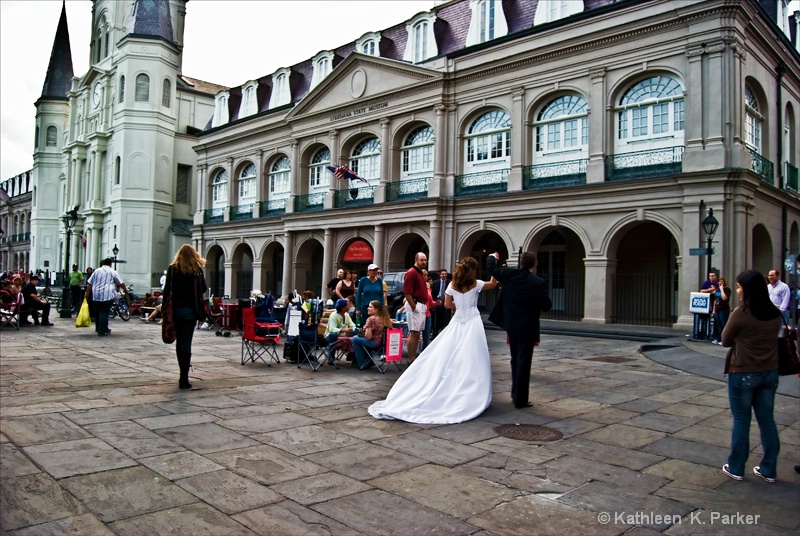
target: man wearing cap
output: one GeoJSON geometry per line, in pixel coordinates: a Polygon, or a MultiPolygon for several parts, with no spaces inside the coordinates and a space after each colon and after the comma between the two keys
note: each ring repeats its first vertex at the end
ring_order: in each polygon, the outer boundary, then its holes
{"type": "Polygon", "coordinates": [[[345,299],[338,299],[335,304],[335,311],[329,315],[325,334],[325,338],[328,343],[330,348],[340,336],[352,336],[354,333],[355,325],[347,313],[350,309],[350,302],[345,299]]]}
{"type": "MultiPolygon", "coordinates": [[[[42,312],[41,326],[50,326],[54,325],[49,321],[50,307],[50,303],[38,296],[37,286],[39,282],[39,275],[33,274],[30,279],[21,289],[24,301],[24,308],[30,310],[37,310],[42,312]]],[[[27,314],[24,314],[22,325],[28,325],[31,323],[27,319],[27,314]]],[[[33,314],[33,321],[34,325],[40,325],[37,315],[33,314]]]]}
{"type": "Polygon", "coordinates": [[[407,346],[409,364],[413,362],[416,358],[419,343],[420,333],[425,328],[428,296],[427,280],[422,271],[427,265],[427,255],[419,251],[415,256],[413,266],[407,271],[403,281],[403,292],[405,296],[405,307],[409,332],[407,346]]]}
{"type": "Polygon", "coordinates": [[[117,272],[111,268],[113,261],[110,257],[101,261],[101,266],[96,270],[92,274],[88,281],[86,291],[86,297],[92,296],[95,304],[97,313],[96,330],[98,336],[106,336],[112,332],[108,327],[109,315],[112,302],[117,297],[117,289],[122,288],[127,294],[127,288],[117,272]]]}
{"type": "Polygon", "coordinates": [[[377,276],[378,266],[373,263],[368,265],[367,270],[367,276],[362,277],[358,283],[356,294],[356,321],[357,325],[361,326],[365,324],[368,317],[367,309],[371,301],[376,300],[383,304],[383,280],[377,276]]]}
{"type": "Polygon", "coordinates": [[[71,294],[72,306],[73,311],[77,312],[81,306],[81,297],[82,291],[81,287],[84,281],[84,277],[83,273],[79,271],[77,263],[72,265],[72,270],[69,274],[69,282],[71,294]]]}

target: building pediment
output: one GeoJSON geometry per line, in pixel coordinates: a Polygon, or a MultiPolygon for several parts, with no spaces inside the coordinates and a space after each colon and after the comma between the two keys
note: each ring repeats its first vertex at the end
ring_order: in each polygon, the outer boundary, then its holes
{"type": "Polygon", "coordinates": [[[322,113],[329,113],[346,107],[350,107],[359,102],[373,101],[401,92],[423,87],[431,83],[438,83],[442,78],[442,73],[401,62],[355,53],[350,55],[324,80],[309,93],[289,114],[289,118],[295,118],[322,113]]]}
{"type": "Polygon", "coordinates": [[[77,84],[73,84],[73,91],[77,91],[79,92],[85,88],[91,87],[95,81],[103,79],[107,74],[105,70],[100,69],[95,66],[91,66],[85,74],[77,80],[77,84]]]}

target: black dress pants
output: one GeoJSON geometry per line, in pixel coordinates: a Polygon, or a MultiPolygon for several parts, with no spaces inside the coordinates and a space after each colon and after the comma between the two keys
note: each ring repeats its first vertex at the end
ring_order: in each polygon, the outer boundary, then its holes
{"type": "Polygon", "coordinates": [[[516,408],[521,408],[527,406],[529,399],[529,388],[532,359],[535,343],[535,337],[530,334],[517,334],[509,332],[508,334],[511,356],[512,384],[511,394],[513,402],[516,408]]]}

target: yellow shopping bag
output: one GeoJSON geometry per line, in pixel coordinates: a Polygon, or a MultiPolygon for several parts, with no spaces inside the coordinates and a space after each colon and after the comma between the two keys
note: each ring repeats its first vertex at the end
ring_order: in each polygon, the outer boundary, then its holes
{"type": "Polygon", "coordinates": [[[84,299],[77,317],[75,325],[77,327],[91,327],[91,320],[90,316],[88,303],[86,299],[84,299]]]}

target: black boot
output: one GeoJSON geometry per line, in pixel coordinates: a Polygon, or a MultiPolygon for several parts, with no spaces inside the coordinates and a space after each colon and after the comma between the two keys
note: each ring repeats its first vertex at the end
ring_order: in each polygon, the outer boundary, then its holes
{"type": "Polygon", "coordinates": [[[179,389],[188,389],[192,387],[189,381],[188,377],[191,359],[191,353],[179,353],[178,356],[178,360],[180,373],[179,380],[179,389]]]}

